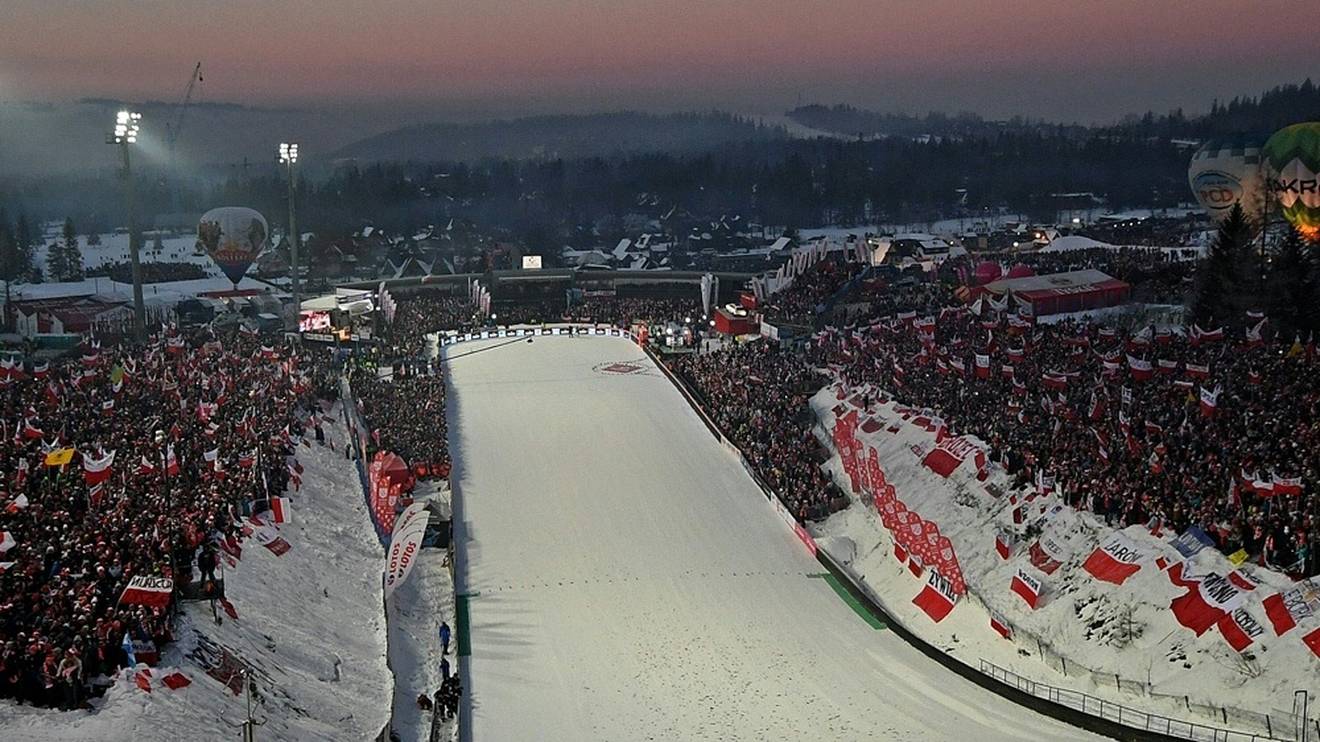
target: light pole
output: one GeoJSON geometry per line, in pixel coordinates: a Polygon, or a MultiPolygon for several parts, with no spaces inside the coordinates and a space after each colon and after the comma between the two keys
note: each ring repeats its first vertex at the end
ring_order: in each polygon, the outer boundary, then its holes
{"type": "Polygon", "coordinates": [[[295,308],[295,317],[299,320],[301,311],[299,281],[299,247],[300,237],[296,224],[295,193],[296,188],[295,167],[298,157],[298,143],[280,143],[279,148],[280,161],[287,166],[288,176],[288,207],[289,211],[288,224],[291,271],[291,291],[295,308]]]}
{"type": "Polygon", "coordinates": [[[140,258],[140,235],[137,220],[135,191],[131,167],[130,146],[136,143],[140,129],[141,113],[121,109],[116,115],[116,122],[112,133],[107,138],[107,143],[119,146],[122,156],[125,197],[128,214],[129,246],[133,286],[135,339],[140,342],[145,340],[145,315],[140,258]]]}

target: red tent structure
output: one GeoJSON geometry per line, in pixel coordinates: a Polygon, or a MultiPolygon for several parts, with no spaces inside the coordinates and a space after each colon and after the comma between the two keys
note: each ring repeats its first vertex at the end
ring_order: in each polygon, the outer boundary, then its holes
{"type": "Polygon", "coordinates": [[[997,296],[1011,295],[1020,302],[1030,305],[1033,315],[1037,317],[1116,306],[1127,302],[1131,293],[1130,285],[1097,270],[1081,270],[1071,272],[1003,279],[988,284],[983,288],[997,296]]]}

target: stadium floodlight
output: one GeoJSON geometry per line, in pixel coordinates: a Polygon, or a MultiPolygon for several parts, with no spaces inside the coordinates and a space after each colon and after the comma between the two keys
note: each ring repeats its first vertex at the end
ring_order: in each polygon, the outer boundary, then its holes
{"type": "Polygon", "coordinates": [[[116,115],[116,120],[110,143],[119,144],[131,144],[136,143],[140,130],[141,113],[125,110],[120,110],[116,115]]]}
{"type": "Polygon", "coordinates": [[[134,322],[135,338],[141,343],[145,338],[145,310],[142,289],[142,278],[140,260],[140,246],[141,238],[137,221],[136,203],[129,145],[137,144],[142,117],[140,113],[125,109],[117,111],[113,129],[106,139],[108,144],[117,145],[121,152],[125,190],[125,197],[128,220],[131,273],[133,282],[134,322]]]}
{"type": "Polygon", "coordinates": [[[289,209],[288,228],[288,237],[290,252],[290,268],[291,292],[296,313],[301,312],[301,298],[299,282],[299,260],[300,234],[297,229],[295,200],[296,192],[296,179],[294,167],[298,159],[298,143],[282,142],[278,148],[280,162],[288,169],[288,205],[289,209]]]}

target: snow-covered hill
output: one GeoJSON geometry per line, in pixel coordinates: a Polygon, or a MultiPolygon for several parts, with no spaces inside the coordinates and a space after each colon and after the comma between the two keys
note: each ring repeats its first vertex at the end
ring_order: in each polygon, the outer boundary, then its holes
{"type": "MultiPolygon", "coordinates": [[[[1183,559],[1170,543],[1174,534],[1155,535],[1140,525],[1122,531],[1143,553],[1139,571],[1120,585],[1099,581],[1081,567],[1086,558],[1115,532],[1100,519],[1059,504],[1058,496],[1012,499],[1007,475],[996,466],[982,483],[970,458],[945,478],[921,463],[925,454],[935,447],[935,434],[905,418],[891,401],[860,414],[875,421],[856,432],[858,440],[874,448],[887,479],[907,508],[936,523],[953,544],[969,592],[946,619],[937,624],[910,602],[923,586],[894,556],[892,540],[873,505],[859,501],[812,529],[822,544],[855,543],[850,566],[883,600],[886,607],[924,638],[974,666],[983,659],[1038,681],[1085,692],[1157,714],[1218,726],[1292,738],[1294,691],[1303,690],[1320,695],[1320,661],[1300,639],[1320,626],[1320,616],[1307,619],[1283,636],[1275,636],[1260,601],[1296,584],[1287,577],[1245,564],[1238,571],[1259,584],[1246,595],[1245,609],[1265,629],[1243,653],[1236,652],[1214,627],[1199,638],[1175,619],[1169,603],[1183,593],[1156,564],[1157,557],[1172,565],[1183,559]],[[1019,567],[1044,580],[1043,600],[1034,611],[1009,587],[1019,567]],[[1063,564],[1048,576],[1031,567],[1029,549],[1041,536],[1055,543],[1063,564]],[[998,613],[1011,627],[1014,637],[1008,642],[989,626],[990,612],[998,613]],[[997,532],[1017,535],[1008,560],[996,552],[997,532]],[[1015,525],[1012,511],[1021,505],[1024,522],[1015,525]]],[[[812,399],[820,440],[834,451],[830,436],[839,403],[835,389],[827,386],[812,399]]],[[[1230,574],[1236,568],[1218,551],[1207,548],[1186,562],[1187,574],[1230,574]]],[[[828,465],[843,490],[851,489],[836,451],[828,465]]]]}

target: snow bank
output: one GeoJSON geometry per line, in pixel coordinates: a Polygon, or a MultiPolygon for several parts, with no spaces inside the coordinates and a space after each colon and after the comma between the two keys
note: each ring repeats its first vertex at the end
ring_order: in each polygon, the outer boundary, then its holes
{"type": "Polygon", "coordinates": [[[336,447],[299,447],[299,459],[305,468],[301,490],[291,493],[292,521],[280,526],[280,535],[293,547],[280,557],[249,539],[244,542],[241,561],[225,572],[226,592],[240,617],[233,621],[221,611],[218,625],[207,602],[187,603],[177,623],[178,641],[167,647],[148,694],[137,687],[127,673],[121,672],[104,698],[95,701],[93,712],[64,712],[0,703],[0,738],[10,742],[134,740],[138,742],[237,739],[247,702],[204,671],[224,650],[251,666],[258,691],[254,696],[254,717],[265,722],[256,732],[260,740],[366,740],[376,738],[388,721],[393,682],[385,661],[386,636],[381,597],[383,555],[373,533],[352,462],[345,459],[342,424],[326,428],[336,447]],[[178,667],[192,684],[175,691],[161,685],[160,678],[169,667],[178,667]]]}
{"type": "MultiPolygon", "coordinates": [[[[395,676],[394,714],[392,727],[402,742],[425,742],[430,739],[434,713],[420,710],[415,701],[420,693],[432,698],[442,682],[441,666],[442,646],[437,632],[442,621],[447,621],[456,637],[457,623],[455,617],[454,587],[444,549],[422,549],[410,577],[398,587],[388,601],[391,663],[395,676]]],[[[420,491],[416,500],[436,502],[442,511],[449,510],[449,492],[420,491]]],[[[457,739],[457,723],[452,719],[440,725],[438,740],[457,739]]],[[[451,675],[458,672],[457,642],[451,638],[449,659],[451,675]]]]}
{"type": "MultiPolygon", "coordinates": [[[[1157,538],[1141,526],[1126,528],[1123,533],[1145,553],[1140,570],[1120,586],[1098,581],[1080,566],[1114,531],[1092,515],[1060,505],[1056,495],[1017,502],[1025,508],[1024,524],[1014,525],[1008,477],[995,466],[985,482],[978,481],[970,458],[946,479],[921,463],[935,444],[934,435],[906,420],[887,402],[870,408],[878,424],[857,432],[858,440],[875,448],[886,478],[909,509],[934,522],[953,543],[969,592],[945,620],[937,624],[910,602],[923,586],[894,556],[892,539],[872,506],[858,503],[812,528],[822,542],[845,535],[855,543],[856,556],[848,566],[879,596],[885,608],[921,637],[975,667],[983,659],[1037,681],[1079,690],[1168,717],[1290,737],[1295,720],[1291,713],[1294,690],[1320,691],[1320,662],[1299,639],[1320,624],[1315,616],[1282,637],[1275,637],[1260,602],[1292,582],[1288,578],[1247,566],[1241,568],[1261,585],[1249,594],[1247,609],[1266,629],[1243,655],[1233,650],[1214,628],[1199,638],[1176,622],[1168,603],[1182,593],[1154,563],[1156,555],[1173,562],[1181,558],[1165,538],[1157,538]],[[1045,580],[1044,601],[1033,611],[1009,586],[1018,567],[1030,567],[1028,551],[1040,531],[1060,546],[1062,566],[1045,580]],[[1009,559],[1000,559],[994,544],[1000,530],[1018,534],[1009,559]],[[1005,640],[988,625],[993,610],[1013,628],[1013,640],[1005,640]]],[[[820,425],[815,434],[831,449],[837,394],[828,386],[810,401],[820,425]]],[[[1225,576],[1234,569],[1224,556],[1208,548],[1189,561],[1189,572],[1200,575],[1213,571],[1225,576]]],[[[845,492],[851,489],[837,454],[826,465],[845,492]]]]}

